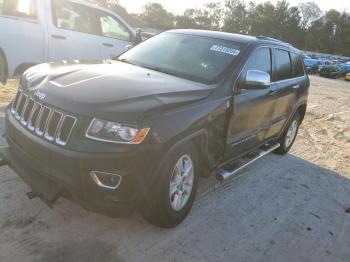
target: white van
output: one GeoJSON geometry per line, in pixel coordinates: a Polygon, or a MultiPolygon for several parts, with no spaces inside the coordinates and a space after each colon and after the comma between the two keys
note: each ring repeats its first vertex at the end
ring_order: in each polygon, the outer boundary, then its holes
{"type": "Polygon", "coordinates": [[[141,38],[140,34],[135,32],[123,19],[113,12],[81,0],[0,0],[0,82],[5,83],[8,77],[21,74],[30,66],[45,62],[58,62],[64,60],[93,60],[106,59],[123,52],[129,48],[141,38]]]}

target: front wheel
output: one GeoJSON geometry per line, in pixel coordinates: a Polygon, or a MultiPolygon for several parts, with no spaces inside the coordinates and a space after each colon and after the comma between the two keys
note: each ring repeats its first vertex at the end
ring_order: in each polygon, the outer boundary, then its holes
{"type": "Polygon", "coordinates": [[[198,183],[198,163],[195,151],[192,145],[190,144],[179,147],[173,152],[167,156],[163,163],[158,180],[155,182],[154,187],[150,190],[149,194],[141,207],[141,211],[144,217],[153,224],[163,227],[169,228],[174,227],[183,221],[191,210],[196,194],[198,183]]]}
{"type": "Polygon", "coordinates": [[[286,129],[282,135],[279,139],[280,147],[275,150],[274,152],[278,154],[283,154],[281,155],[288,153],[293,145],[297,136],[297,135],[301,121],[301,116],[297,113],[292,119],[286,129]]]}

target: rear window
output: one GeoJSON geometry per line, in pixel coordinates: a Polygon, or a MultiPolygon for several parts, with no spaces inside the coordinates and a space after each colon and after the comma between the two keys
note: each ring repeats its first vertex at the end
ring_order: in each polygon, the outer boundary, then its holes
{"type": "Polygon", "coordinates": [[[24,18],[33,19],[37,19],[37,15],[36,0],[0,0],[0,15],[7,16],[11,16],[24,18]]]}
{"type": "Polygon", "coordinates": [[[279,81],[291,78],[292,76],[292,68],[290,59],[289,52],[282,50],[275,49],[275,57],[277,69],[277,81],[279,81]]]}
{"type": "Polygon", "coordinates": [[[292,65],[293,77],[299,77],[304,75],[304,69],[302,60],[300,56],[301,55],[299,55],[292,53],[291,52],[292,65]]]}

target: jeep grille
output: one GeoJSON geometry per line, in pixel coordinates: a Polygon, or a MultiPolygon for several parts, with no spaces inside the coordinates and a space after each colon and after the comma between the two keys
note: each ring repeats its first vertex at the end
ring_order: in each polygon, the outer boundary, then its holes
{"type": "Polygon", "coordinates": [[[73,129],[77,120],[75,117],[65,114],[59,111],[55,110],[49,106],[36,101],[34,99],[23,93],[23,91],[19,90],[16,95],[15,99],[13,100],[11,108],[11,112],[18,121],[30,131],[39,137],[43,137],[47,140],[55,143],[62,146],[66,145],[69,139],[73,129]]]}

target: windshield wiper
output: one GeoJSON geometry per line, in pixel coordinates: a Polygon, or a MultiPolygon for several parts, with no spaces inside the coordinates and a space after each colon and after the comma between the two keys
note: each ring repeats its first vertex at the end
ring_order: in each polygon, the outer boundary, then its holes
{"type": "Polygon", "coordinates": [[[177,72],[170,70],[155,66],[141,65],[139,65],[139,66],[152,70],[162,73],[168,74],[174,76],[184,78],[188,78],[188,75],[178,72],[177,72]]]}
{"type": "Polygon", "coordinates": [[[117,61],[118,61],[129,64],[139,66],[135,63],[134,63],[129,60],[125,58],[121,59],[117,59],[117,61]]]}

